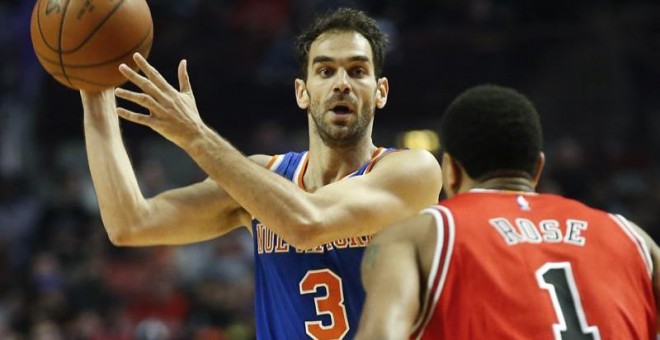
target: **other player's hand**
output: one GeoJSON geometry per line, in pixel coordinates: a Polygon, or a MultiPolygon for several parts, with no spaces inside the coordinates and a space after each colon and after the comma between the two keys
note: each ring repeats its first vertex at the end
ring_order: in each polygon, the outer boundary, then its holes
{"type": "Polygon", "coordinates": [[[117,108],[117,114],[121,117],[132,122],[148,126],[174,143],[182,147],[198,133],[204,125],[198,111],[188,75],[186,60],[182,60],[178,67],[179,89],[175,88],[166,81],[163,76],[137,52],[133,57],[144,77],[123,63],[119,67],[119,71],[131,82],[141,89],[143,93],[135,92],[119,88],[115,89],[115,95],[139,105],[149,110],[149,115],[134,112],[123,108],[117,108]]]}

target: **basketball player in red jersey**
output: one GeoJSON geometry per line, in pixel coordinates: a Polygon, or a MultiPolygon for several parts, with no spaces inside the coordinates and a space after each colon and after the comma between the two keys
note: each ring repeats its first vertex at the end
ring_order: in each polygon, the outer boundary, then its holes
{"type": "Polygon", "coordinates": [[[445,113],[440,130],[444,153],[442,160],[444,186],[449,199],[385,230],[375,237],[363,258],[362,277],[368,294],[357,339],[566,339],[655,339],[657,326],[654,293],[660,292],[658,284],[658,247],[642,230],[621,216],[593,209],[579,202],[556,195],[533,193],[544,165],[541,128],[537,112],[530,101],[514,90],[492,85],[482,85],[468,90],[455,99],[445,113]]]}

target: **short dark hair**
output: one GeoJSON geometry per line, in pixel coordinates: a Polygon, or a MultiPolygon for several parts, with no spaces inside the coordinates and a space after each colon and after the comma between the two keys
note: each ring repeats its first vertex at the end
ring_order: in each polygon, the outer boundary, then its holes
{"type": "Polygon", "coordinates": [[[449,106],[443,115],[439,131],[443,150],[448,153],[461,164],[471,178],[479,180],[497,176],[518,176],[522,175],[534,177],[538,156],[542,149],[542,130],[539,116],[533,104],[526,96],[511,88],[487,84],[470,88],[459,95],[449,106]]]}
{"type": "Polygon", "coordinates": [[[316,19],[313,25],[299,35],[296,40],[295,49],[296,56],[300,69],[300,75],[303,80],[307,80],[307,69],[309,61],[309,51],[312,43],[322,34],[329,31],[354,31],[359,33],[366,38],[370,44],[372,51],[376,78],[380,77],[384,64],[386,51],[388,40],[386,34],[381,31],[374,19],[369,17],[362,11],[350,8],[340,8],[316,19]]]}

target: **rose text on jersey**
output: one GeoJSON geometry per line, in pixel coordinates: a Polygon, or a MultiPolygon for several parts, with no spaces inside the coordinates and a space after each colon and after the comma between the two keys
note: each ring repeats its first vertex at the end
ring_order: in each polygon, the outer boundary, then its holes
{"type": "Polygon", "coordinates": [[[535,223],[528,219],[522,218],[516,218],[514,222],[502,217],[489,219],[490,224],[501,234],[507,244],[511,246],[523,243],[530,243],[535,244],[542,243],[564,243],[579,246],[584,246],[586,242],[585,237],[580,234],[588,228],[588,222],[574,219],[567,219],[564,224],[565,232],[562,233],[562,225],[559,221],[550,219],[535,223]]]}

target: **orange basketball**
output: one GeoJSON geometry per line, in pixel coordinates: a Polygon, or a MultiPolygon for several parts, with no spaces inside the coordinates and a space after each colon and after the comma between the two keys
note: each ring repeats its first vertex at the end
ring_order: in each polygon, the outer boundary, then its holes
{"type": "Polygon", "coordinates": [[[118,65],[124,63],[135,68],[132,56],[134,52],[139,52],[146,57],[151,49],[153,34],[153,22],[149,8],[145,0],[38,0],[33,11],[31,21],[31,40],[38,59],[47,72],[61,83],[71,88],[94,91],[117,86],[127,81],[118,70],[118,65]]]}

